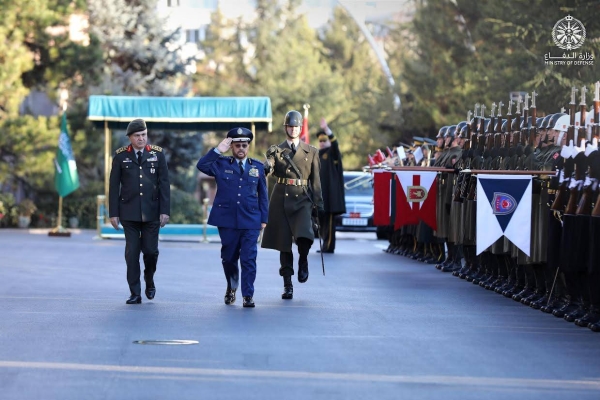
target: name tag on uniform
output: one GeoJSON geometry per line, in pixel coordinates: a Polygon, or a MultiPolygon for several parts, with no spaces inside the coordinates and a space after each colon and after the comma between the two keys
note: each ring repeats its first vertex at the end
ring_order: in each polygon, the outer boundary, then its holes
{"type": "Polygon", "coordinates": [[[234,173],[233,170],[225,170],[225,173],[232,174],[234,173]]]}
{"type": "Polygon", "coordinates": [[[153,156],[155,157],[148,158],[146,161],[150,162],[155,161],[157,162],[158,161],[157,156],[153,156]]]}
{"type": "Polygon", "coordinates": [[[128,162],[132,162],[132,160],[128,158],[125,159],[121,162],[127,163],[128,162]]]}
{"type": "Polygon", "coordinates": [[[251,168],[249,171],[249,176],[252,177],[257,177],[259,176],[259,172],[257,168],[251,168]]]}

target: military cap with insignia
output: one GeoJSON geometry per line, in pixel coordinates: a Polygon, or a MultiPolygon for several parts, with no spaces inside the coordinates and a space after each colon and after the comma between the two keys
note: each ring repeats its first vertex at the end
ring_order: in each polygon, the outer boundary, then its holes
{"type": "Polygon", "coordinates": [[[326,132],[322,129],[318,131],[315,136],[316,136],[317,140],[320,136],[326,136],[326,137],[328,136],[326,132]]]}
{"type": "Polygon", "coordinates": [[[140,132],[146,130],[147,128],[145,121],[142,119],[134,119],[129,123],[126,131],[126,135],[129,136],[134,133],[140,132]]]}
{"type": "Polygon", "coordinates": [[[236,128],[233,128],[228,132],[226,137],[232,139],[232,142],[246,142],[250,143],[253,139],[253,135],[252,131],[246,128],[240,127],[236,128]]]}
{"type": "Polygon", "coordinates": [[[413,146],[419,146],[423,144],[424,143],[424,139],[423,137],[413,136],[413,146]]]}
{"type": "Polygon", "coordinates": [[[436,145],[436,141],[430,138],[424,138],[425,143],[429,144],[430,145],[436,145]]]}

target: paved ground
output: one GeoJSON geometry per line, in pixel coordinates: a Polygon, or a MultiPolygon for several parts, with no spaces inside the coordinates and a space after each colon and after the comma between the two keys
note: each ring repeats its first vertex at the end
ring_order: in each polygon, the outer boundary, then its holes
{"type": "Polygon", "coordinates": [[[225,285],[220,265],[218,243],[161,242],[156,299],[137,306],[124,305],[128,292],[125,277],[123,240],[94,240],[94,231],[84,231],[66,239],[14,230],[0,230],[0,399],[226,399],[600,399],[600,335],[535,310],[411,260],[382,252],[386,243],[374,240],[374,234],[342,234],[335,255],[326,255],[327,276],[321,276],[318,253],[310,254],[311,276],[306,284],[295,284],[295,298],[291,301],[280,300],[281,280],[277,275],[278,253],[260,249],[254,309],[243,309],[240,301],[229,307],[222,303],[225,285]],[[133,344],[137,340],[169,340],[197,340],[198,345],[178,346],[133,344]]]}

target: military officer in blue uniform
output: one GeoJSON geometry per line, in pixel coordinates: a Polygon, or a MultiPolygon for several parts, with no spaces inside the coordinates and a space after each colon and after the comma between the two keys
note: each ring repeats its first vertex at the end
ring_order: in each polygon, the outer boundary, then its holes
{"type": "Polygon", "coordinates": [[[224,299],[226,305],[235,303],[239,279],[238,258],[241,265],[241,288],[243,299],[243,307],[254,307],[253,294],[257,268],[256,264],[258,241],[261,230],[266,227],[268,219],[268,200],[266,179],[263,163],[247,157],[249,145],[253,138],[252,132],[245,128],[234,128],[227,133],[227,137],[216,147],[212,149],[198,161],[197,168],[206,174],[215,177],[217,185],[217,191],[208,221],[210,225],[217,226],[222,244],[221,253],[222,263],[227,283],[227,287],[224,299]],[[230,148],[233,156],[223,156],[230,148]]]}
{"type": "Polygon", "coordinates": [[[158,248],[158,240],[159,228],[165,226],[169,219],[170,209],[170,186],[167,163],[162,147],[147,144],[147,129],[144,119],[134,119],[128,126],[126,132],[131,144],[117,149],[113,160],[110,175],[109,202],[109,214],[111,225],[119,231],[119,221],[123,228],[126,240],[125,257],[127,268],[127,278],[131,295],[126,304],[141,304],[140,261],[140,251],[144,256],[144,278],[146,285],[145,293],[148,299],[152,300],[156,292],[154,277],[159,253],[158,248]]]}

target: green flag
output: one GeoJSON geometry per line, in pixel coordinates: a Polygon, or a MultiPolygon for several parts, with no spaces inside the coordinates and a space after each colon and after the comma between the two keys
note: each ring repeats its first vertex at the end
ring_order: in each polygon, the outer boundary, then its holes
{"type": "Polygon", "coordinates": [[[63,112],[61,124],[61,129],[55,161],[55,187],[60,197],[64,197],[79,188],[79,181],[76,164],[73,153],[67,129],[67,124],[66,113],[63,112]]]}

